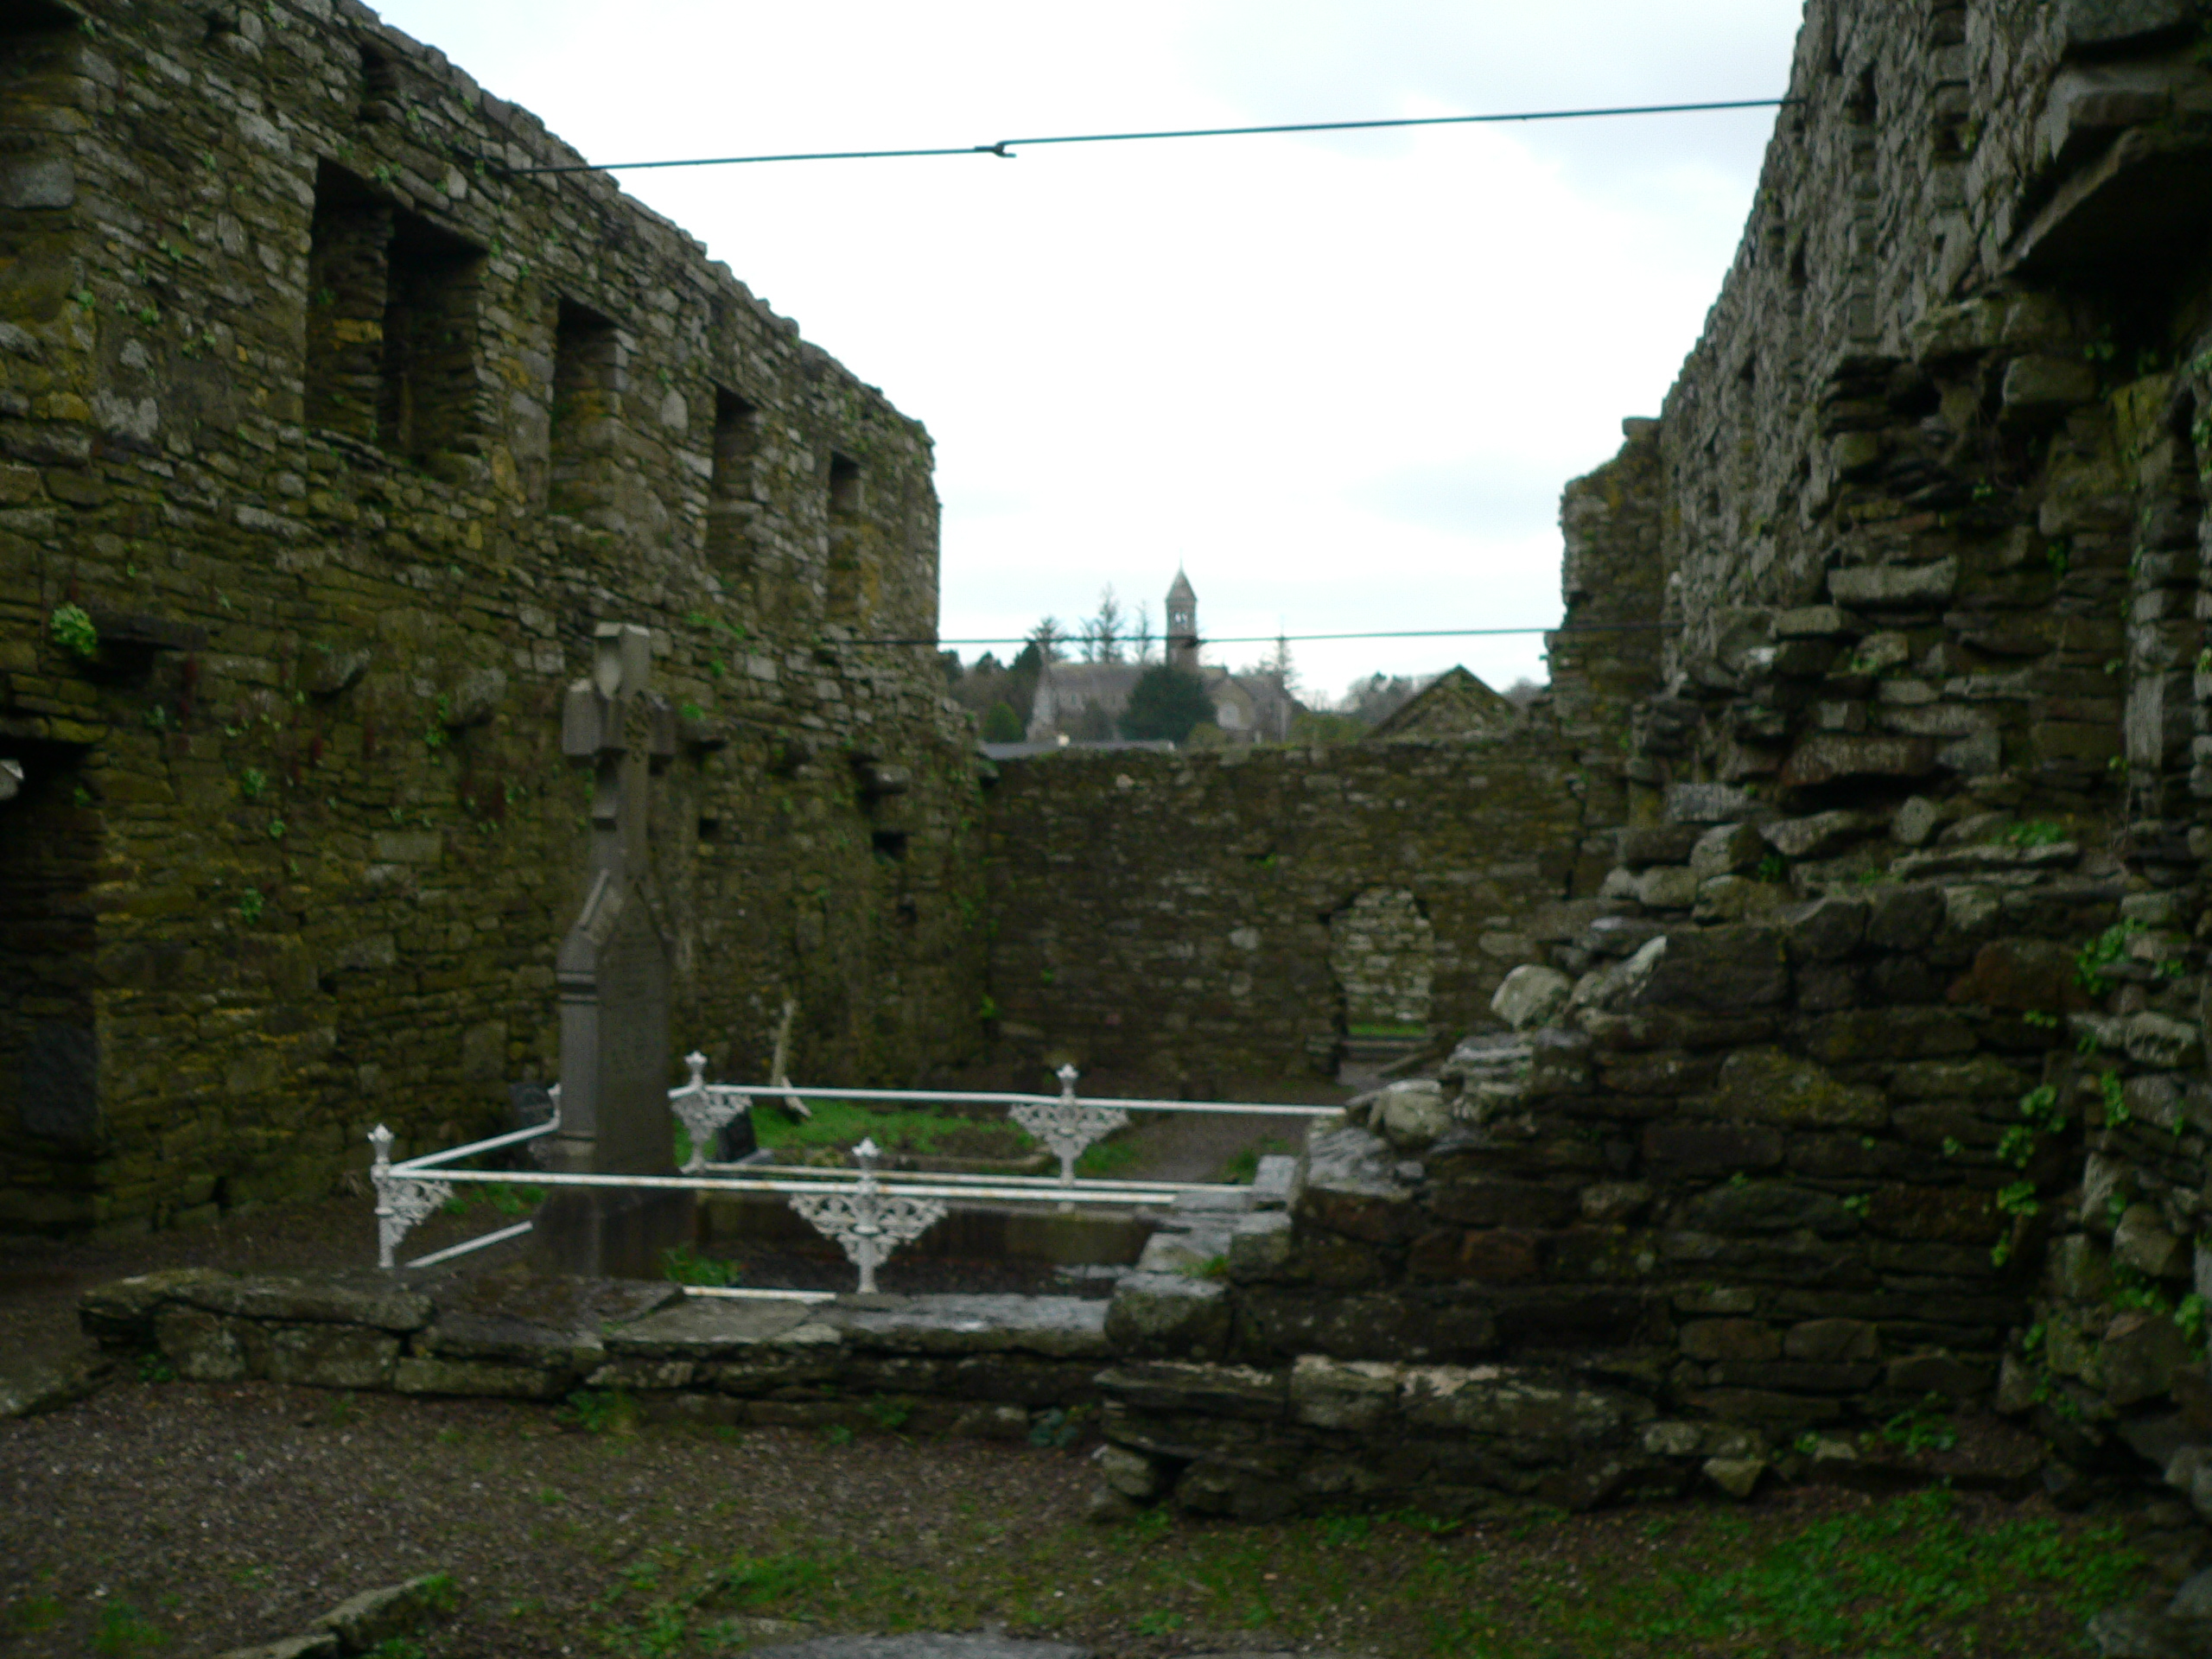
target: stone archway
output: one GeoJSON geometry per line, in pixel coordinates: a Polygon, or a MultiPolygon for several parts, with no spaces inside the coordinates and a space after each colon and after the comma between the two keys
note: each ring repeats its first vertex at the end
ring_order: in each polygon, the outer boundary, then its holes
{"type": "Polygon", "coordinates": [[[1434,931],[1414,895],[1403,887],[1376,887],[1360,893],[1331,918],[1330,967],[1341,993],[1344,1034],[1351,1042],[1374,1041],[1419,1044],[1427,1039],[1434,966],[1434,931]]]}

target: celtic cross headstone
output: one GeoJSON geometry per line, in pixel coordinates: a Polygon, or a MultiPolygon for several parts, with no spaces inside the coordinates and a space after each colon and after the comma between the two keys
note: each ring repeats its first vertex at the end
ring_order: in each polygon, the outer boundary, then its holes
{"type": "MultiPolygon", "coordinates": [[[[563,752],[594,769],[587,895],[556,957],[561,1028],[561,1128],[549,1149],[550,1167],[579,1173],[673,1174],[671,1120],[667,1099],[672,945],[663,919],[650,862],[651,776],[655,766],[676,753],[673,711],[650,690],[650,634],[634,625],[602,624],[595,630],[594,671],[568,688],[563,709],[563,752]]],[[[691,1237],[693,1202],[690,1193],[572,1188],[557,1192],[539,1217],[537,1231],[541,1262],[556,1272],[658,1277],[661,1251],[691,1237]]]]}

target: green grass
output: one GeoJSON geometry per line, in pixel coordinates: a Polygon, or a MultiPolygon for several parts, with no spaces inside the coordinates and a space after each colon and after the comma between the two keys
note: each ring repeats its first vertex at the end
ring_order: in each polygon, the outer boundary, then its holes
{"type": "Polygon", "coordinates": [[[810,1621],[827,1630],[960,1630],[1001,1620],[1015,1633],[1055,1631],[1084,1637],[1264,1629],[1287,1641],[1415,1659],[1684,1659],[1847,1654],[1853,1659],[1915,1659],[1928,1652],[1994,1655],[2075,1652],[2086,1617],[2127,1594],[2142,1562],[2122,1547],[2119,1529],[1960,1500],[1941,1489],[1880,1502],[1849,1497],[1749,1513],[1697,1508],[1572,1518],[1535,1514],[1512,1523],[1465,1527],[1419,1516],[1342,1516],[1267,1527],[1187,1521],[1156,1510],[1109,1534],[1079,1525],[1024,1534],[966,1510],[938,1517],[945,1533],[924,1560],[829,1543],[716,1563],[680,1546],[631,1565],[599,1606],[613,1621],[597,1634],[607,1652],[652,1656],[722,1652],[732,1614],[810,1621]]]}
{"type": "MultiPolygon", "coordinates": [[[[878,1109],[862,1103],[835,1100],[810,1100],[811,1118],[800,1122],[765,1101],[753,1115],[759,1143],[785,1153],[829,1148],[843,1153],[867,1137],[888,1153],[1019,1160],[1043,1150],[1030,1136],[1005,1119],[952,1116],[920,1109],[878,1109]]],[[[1140,1155],[1136,1147],[1119,1138],[1093,1145],[1077,1160],[1079,1175],[1106,1179],[1126,1172],[1140,1155]]],[[[679,1133],[679,1161],[689,1151],[679,1133]]]]}
{"type": "Polygon", "coordinates": [[[92,1651],[101,1656],[136,1656],[147,1654],[168,1643],[168,1637],[142,1617],[127,1602],[111,1602],[102,1608],[92,1651]]]}
{"type": "Polygon", "coordinates": [[[1140,1148],[1130,1140],[1118,1136],[1090,1145],[1077,1160],[1077,1173],[1080,1178],[1104,1179],[1124,1174],[1140,1159],[1140,1148]]]}
{"type": "Polygon", "coordinates": [[[1293,1154],[1298,1151],[1296,1146],[1282,1136],[1268,1135],[1238,1153],[1225,1164],[1217,1179],[1224,1184],[1249,1185],[1255,1179],[1258,1164],[1263,1156],[1293,1154]]]}
{"type": "Polygon", "coordinates": [[[978,1131],[1002,1130],[1008,1157],[1017,1157],[1035,1147],[1029,1137],[1003,1121],[954,1117],[920,1109],[876,1109],[859,1103],[837,1100],[809,1100],[811,1117],[798,1121],[766,1100],[756,1108],[753,1122],[760,1144],[781,1150],[830,1147],[846,1152],[863,1139],[872,1139],[884,1150],[922,1154],[935,1153],[949,1136],[971,1137],[978,1131]]]}

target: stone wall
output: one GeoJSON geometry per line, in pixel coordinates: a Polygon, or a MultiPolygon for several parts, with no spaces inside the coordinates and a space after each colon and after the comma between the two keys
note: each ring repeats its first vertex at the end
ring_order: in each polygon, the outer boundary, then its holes
{"type": "Polygon", "coordinates": [[[1503,975],[1540,940],[1579,933],[1605,862],[1597,831],[1620,814],[1619,753],[1578,755],[1546,711],[1504,738],[1174,754],[1071,753],[1001,764],[988,791],[991,992],[1010,1048],[1182,1083],[1202,1096],[1224,1077],[1330,1073],[1350,1027],[1421,1022],[1449,1033],[1478,1019],[1503,975]],[[1363,922],[1387,912],[1397,917],[1390,963],[1380,963],[1363,922]],[[1397,957],[1422,948],[1430,950],[1426,999],[1414,995],[1419,971],[1397,957]]]}
{"type": "MultiPolygon", "coordinates": [[[[113,1282],[84,1296],[80,1318],[111,1360],[161,1361],[187,1381],[226,1383],[251,1380],[356,1391],[569,1402],[596,1421],[792,1427],[1082,1443],[1103,1436],[1095,1517],[1116,1520],[1162,1500],[1194,1512],[1260,1518],[1351,1509],[1407,1510],[1458,1518],[1677,1495],[1700,1477],[1756,1479],[1766,1440],[1754,1432],[1664,1416],[1638,1386],[1586,1365],[1337,1361],[1318,1354],[1262,1365],[1223,1361],[1224,1286],[1175,1274],[1138,1275],[1116,1300],[957,1295],[850,1297],[814,1305],[685,1297],[676,1287],[623,1281],[330,1275],[241,1279],[188,1269],[113,1282]]],[[[1879,1461],[1878,1474],[1895,1481],[1961,1472],[1897,1456],[1879,1461]]],[[[2018,1484],[2018,1446],[1976,1462],[1972,1477],[2018,1484]]]]}
{"type": "Polygon", "coordinates": [[[980,1040],[979,807],[967,720],[946,702],[931,651],[857,642],[934,633],[938,522],[927,436],[601,174],[514,172],[579,161],[537,122],[353,3],[198,6],[17,6],[0,35],[0,754],[26,765],[25,789],[0,809],[0,1227],[140,1227],[329,1187],[383,1119],[416,1148],[495,1126],[510,1079],[547,1077],[556,1056],[551,952],[579,898],[588,783],[560,758],[558,698],[605,620],[645,624],[680,741],[655,779],[652,838],[678,944],[674,1052],[702,1046],[722,1077],[760,1066],[785,995],[799,1000],[794,1071],[905,1084],[980,1040]]]}
{"type": "MultiPolygon", "coordinates": [[[[2202,931],[2212,677],[2205,670],[2202,447],[2212,368],[2202,257],[2212,226],[2212,83],[2200,10],[2176,0],[1841,5],[1815,0],[1739,257],[1662,413],[1580,498],[1662,584],[1660,685],[1633,713],[1626,830],[1591,934],[1543,954],[1499,1008],[1541,1037],[1463,1098],[1439,1148],[1475,1144],[1471,1171],[1574,1190],[1580,1209],[1485,1219],[1466,1230],[1463,1292],[1517,1275],[1556,1297],[1589,1269],[1573,1236],[1624,1182],[1648,1196],[1608,1226],[1660,1230],[1650,1246],[1603,1262],[1658,1340],[1677,1399],[1793,1421],[1888,1411],[1923,1384],[1945,1402],[1992,1402],[2032,1426],[2058,1455],[2046,1479],[2062,1495],[2162,1469],[2212,1516],[2202,1354],[2207,1173],[2202,931]],[[1700,1007],[1699,974],[1758,958],[1759,997],[1700,1007]],[[1702,1252],[1707,1288],[1667,1287],[1702,1252]],[[1802,1325],[1852,1332],[1832,1354],[1802,1325]],[[1818,1102],[1836,1121],[1774,1121],[1818,1102]],[[1709,1149],[1703,1191],[1680,1159],[1709,1149]],[[1622,1103],[1652,1096],[1641,1128],[1622,1103]]],[[[1362,1270],[1414,1286],[1413,1230],[1362,1270]]],[[[1418,1210],[1441,1175],[1433,1151],[1403,1200],[1418,1210]]]]}

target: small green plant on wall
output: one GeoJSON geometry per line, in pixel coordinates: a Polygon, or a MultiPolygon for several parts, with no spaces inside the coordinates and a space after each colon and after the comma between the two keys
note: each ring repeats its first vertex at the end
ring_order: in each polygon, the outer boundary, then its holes
{"type": "Polygon", "coordinates": [[[49,619],[49,634],[55,645],[79,658],[89,659],[98,653],[100,636],[88,613],[74,603],[66,603],[54,609],[49,619]]]}

